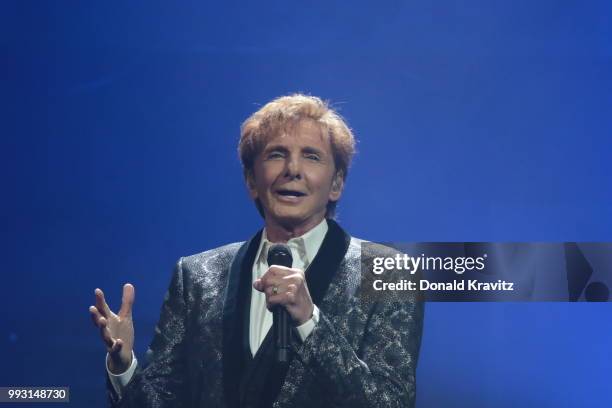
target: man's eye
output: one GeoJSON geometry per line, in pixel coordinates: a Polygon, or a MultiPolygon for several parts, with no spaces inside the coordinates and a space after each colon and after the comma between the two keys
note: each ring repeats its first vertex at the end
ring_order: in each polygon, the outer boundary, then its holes
{"type": "Polygon", "coordinates": [[[306,157],[307,159],[315,161],[320,161],[320,157],[318,155],[314,154],[307,154],[306,157]]]}
{"type": "Polygon", "coordinates": [[[278,151],[272,151],[274,152],[270,152],[267,157],[268,157],[269,159],[280,158],[284,157],[282,153],[278,151]]]}

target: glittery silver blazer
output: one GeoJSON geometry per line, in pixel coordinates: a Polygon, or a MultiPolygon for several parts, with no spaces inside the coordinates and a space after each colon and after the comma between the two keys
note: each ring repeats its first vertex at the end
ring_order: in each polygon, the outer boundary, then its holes
{"type": "MultiPolygon", "coordinates": [[[[273,407],[414,407],[416,388],[416,368],[422,332],[423,303],[417,294],[411,293],[373,295],[370,289],[373,276],[361,264],[377,256],[393,256],[385,246],[362,245],[363,241],[351,237],[333,221],[328,220],[329,230],[306,275],[307,284],[313,301],[320,309],[320,320],[303,344],[296,335],[292,339],[293,358],[280,385],[278,394],[273,402],[273,407]]],[[[241,349],[248,332],[244,333],[244,299],[250,291],[252,266],[261,236],[261,230],[248,242],[231,244],[180,259],[174,271],[152,342],[147,352],[146,368],[139,367],[119,399],[109,381],[107,386],[111,407],[239,407],[247,405],[241,396],[240,378],[244,378],[241,349]]],[[[270,332],[262,346],[271,341],[270,332]]]]}

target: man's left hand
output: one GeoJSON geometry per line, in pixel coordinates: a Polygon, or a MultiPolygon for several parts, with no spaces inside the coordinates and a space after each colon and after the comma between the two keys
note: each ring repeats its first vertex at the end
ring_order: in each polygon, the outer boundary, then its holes
{"type": "Polygon", "coordinates": [[[304,324],[312,317],[314,306],[306,284],[304,273],[301,269],[284,267],[275,265],[270,267],[262,277],[253,283],[253,287],[257,290],[266,294],[267,309],[271,310],[274,306],[279,305],[284,306],[292,318],[298,326],[304,324]]]}

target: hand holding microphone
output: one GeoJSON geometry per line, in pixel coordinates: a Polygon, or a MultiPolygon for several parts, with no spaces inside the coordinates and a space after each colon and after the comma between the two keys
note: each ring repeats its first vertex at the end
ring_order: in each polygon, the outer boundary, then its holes
{"type": "Polygon", "coordinates": [[[290,331],[289,317],[291,318],[296,326],[302,325],[312,317],[314,306],[306,284],[304,273],[301,269],[292,268],[292,257],[289,248],[282,244],[275,244],[268,250],[268,262],[269,268],[265,274],[252,284],[255,289],[266,294],[267,307],[274,313],[274,323],[273,327],[277,349],[277,361],[282,362],[288,361],[288,347],[290,331]]]}

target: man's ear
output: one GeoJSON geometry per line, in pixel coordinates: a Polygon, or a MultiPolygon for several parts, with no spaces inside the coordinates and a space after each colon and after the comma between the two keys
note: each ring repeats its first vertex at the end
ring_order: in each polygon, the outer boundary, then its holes
{"type": "Polygon", "coordinates": [[[254,200],[258,198],[257,192],[256,185],[253,172],[252,170],[246,170],[245,173],[245,179],[247,187],[250,197],[254,200]]]}
{"type": "Polygon", "coordinates": [[[344,185],[344,177],[342,171],[337,171],[332,182],[329,198],[330,201],[338,201],[342,193],[344,185]]]}

